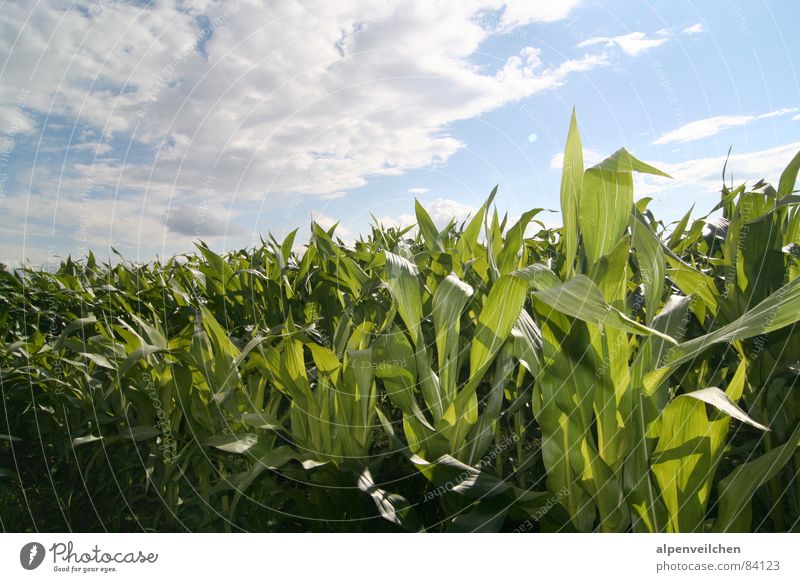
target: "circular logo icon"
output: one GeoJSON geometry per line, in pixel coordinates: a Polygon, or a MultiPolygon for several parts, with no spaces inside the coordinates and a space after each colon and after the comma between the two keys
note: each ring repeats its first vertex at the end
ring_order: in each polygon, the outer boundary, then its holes
{"type": "Polygon", "coordinates": [[[44,546],[37,542],[30,542],[23,546],[20,552],[20,562],[23,568],[27,570],[33,570],[40,566],[44,559],[46,554],[44,546]]]}

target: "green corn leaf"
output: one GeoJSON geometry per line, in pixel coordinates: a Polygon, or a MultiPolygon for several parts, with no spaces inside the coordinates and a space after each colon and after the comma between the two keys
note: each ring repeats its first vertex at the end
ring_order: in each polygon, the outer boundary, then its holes
{"type": "Polygon", "coordinates": [[[596,284],[605,300],[611,305],[623,309],[627,293],[628,265],[631,252],[631,242],[629,234],[624,234],[610,252],[599,260],[590,271],[590,277],[596,284]]]}
{"type": "Polygon", "coordinates": [[[793,158],[781,174],[777,191],[778,195],[782,197],[787,196],[793,193],[797,179],[798,171],[800,171],[800,151],[793,158]]]}
{"type": "Polygon", "coordinates": [[[226,452],[238,454],[244,454],[256,445],[258,441],[258,436],[253,433],[240,433],[235,435],[215,435],[205,440],[203,444],[206,446],[210,446],[226,452]]]}
{"type": "Polygon", "coordinates": [[[667,531],[676,532],[695,532],[700,530],[705,516],[705,505],[708,499],[704,494],[704,487],[712,466],[711,438],[709,432],[709,423],[704,404],[696,399],[680,396],[672,401],[662,413],[660,436],[652,459],[652,470],[661,492],[661,497],[668,512],[667,531]]]}
{"type": "Polygon", "coordinates": [[[169,350],[148,345],[142,345],[134,350],[122,363],[119,368],[118,375],[120,378],[126,375],[129,370],[135,365],[149,356],[153,354],[169,352],[169,350]]]}
{"type": "Polygon", "coordinates": [[[682,239],[694,208],[694,203],[678,222],[673,230],[667,243],[668,248],[675,250],[682,239]]]}
{"type": "Polygon", "coordinates": [[[357,485],[358,489],[370,495],[383,518],[410,531],[420,531],[420,520],[413,508],[406,498],[396,493],[390,493],[376,485],[369,469],[365,468],[359,477],[357,485]]]}
{"type": "MultiPolygon", "coordinates": [[[[465,461],[471,465],[478,464],[495,436],[496,424],[500,417],[504,396],[504,391],[514,371],[515,365],[512,354],[513,343],[507,342],[497,357],[489,391],[483,408],[477,422],[468,435],[464,457],[465,461]]],[[[451,450],[459,450],[460,441],[451,442],[451,450]]],[[[460,438],[460,433],[454,432],[460,438]]]]}
{"type": "Polygon", "coordinates": [[[503,498],[495,497],[490,499],[480,501],[477,506],[473,506],[471,510],[462,512],[454,517],[447,531],[449,533],[494,533],[499,531],[503,524],[509,508],[509,502],[503,498]]]}
{"type": "Polygon", "coordinates": [[[340,397],[345,393],[352,395],[354,407],[352,417],[352,425],[361,429],[358,434],[363,437],[369,425],[374,412],[375,390],[373,380],[374,372],[372,355],[374,351],[370,348],[362,350],[348,350],[345,368],[345,390],[340,392],[340,397]]]}
{"type": "Polygon", "coordinates": [[[415,200],[415,210],[418,227],[429,249],[444,253],[444,249],[440,235],[433,222],[430,216],[418,200],[415,200]]]}
{"type": "Polygon", "coordinates": [[[489,365],[503,343],[508,337],[514,325],[517,321],[528,291],[528,283],[521,278],[513,275],[504,275],[495,284],[489,292],[477,321],[475,336],[471,344],[470,353],[470,378],[479,377],[489,365]]]}
{"type": "Polygon", "coordinates": [[[665,173],[637,159],[623,148],[584,172],[580,196],[579,215],[579,223],[588,260],[591,266],[616,245],[628,224],[633,206],[633,171],[668,177],[665,173]]]}
{"type": "Polygon", "coordinates": [[[196,244],[195,246],[201,253],[207,262],[210,268],[205,271],[206,276],[212,275],[221,284],[221,289],[225,289],[233,276],[233,271],[228,263],[224,258],[210,250],[205,244],[196,244]]]}
{"type": "Polygon", "coordinates": [[[597,168],[590,168],[585,171],[582,184],[579,211],[579,223],[588,262],[593,265],[613,248],[622,236],[627,226],[633,205],[633,179],[629,172],[604,171],[597,168]]]}
{"type": "Polygon", "coordinates": [[[744,362],[738,368],[727,393],[715,387],[705,388],[687,393],[674,399],[663,411],[658,445],[654,453],[652,469],[661,489],[663,498],[669,514],[669,526],[672,531],[696,531],[700,529],[704,518],[711,485],[720,457],[728,424],[728,417],[710,420],[706,413],[705,404],[709,404],[729,416],[763,430],[770,430],[756,422],[740,409],[732,398],[740,398],[744,388],[746,366],[744,362]]]}
{"type": "Polygon", "coordinates": [[[533,319],[526,310],[522,310],[519,319],[512,329],[512,334],[514,338],[514,344],[513,353],[523,367],[533,376],[537,375],[541,365],[541,357],[542,343],[541,332],[533,319]]]}
{"type": "Polygon", "coordinates": [[[132,426],[121,432],[120,436],[124,438],[132,440],[136,442],[152,439],[161,434],[161,430],[154,426],[148,425],[132,426]]]}
{"type": "Polygon", "coordinates": [[[406,413],[412,413],[415,404],[414,391],[417,383],[416,368],[414,364],[414,350],[400,329],[395,327],[379,337],[376,341],[373,348],[376,367],[375,372],[376,377],[382,380],[387,388],[387,392],[394,405],[406,413]]]}
{"type": "Polygon", "coordinates": [[[416,455],[410,459],[420,472],[435,485],[440,488],[442,493],[452,492],[473,499],[482,499],[500,495],[510,490],[510,486],[503,481],[477,468],[468,465],[456,459],[450,455],[444,455],[438,458],[433,462],[429,462],[416,455]]]}
{"type": "Polygon", "coordinates": [[[466,260],[474,257],[476,253],[474,252],[487,211],[495,197],[497,192],[497,187],[495,186],[487,199],[480,207],[475,215],[464,229],[456,245],[456,250],[459,257],[461,257],[461,262],[466,262],[466,260]]]}
{"type": "Polygon", "coordinates": [[[580,480],[580,484],[591,496],[598,510],[599,518],[598,530],[606,532],[624,532],[630,523],[629,507],[624,503],[624,492],[613,470],[606,464],[585,432],[579,446],[569,450],[569,455],[574,469],[580,480]]]}
{"type": "Polygon", "coordinates": [[[502,247],[497,258],[497,265],[500,275],[508,274],[517,269],[518,258],[523,242],[524,234],[527,227],[530,222],[542,209],[534,209],[524,213],[516,223],[509,229],[502,247]]]}
{"type": "Polygon", "coordinates": [[[230,511],[230,516],[233,517],[237,507],[242,498],[250,487],[265,470],[276,471],[285,465],[291,460],[297,458],[297,454],[289,446],[280,446],[259,457],[248,470],[233,476],[230,480],[231,486],[235,492],[230,511]]]}
{"type": "Polygon", "coordinates": [[[632,528],[634,532],[661,532],[667,520],[666,509],[659,496],[659,492],[651,471],[650,455],[652,447],[648,437],[651,422],[659,414],[651,399],[639,390],[634,390],[629,436],[632,440],[630,451],[623,465],[623,482],[627,497],[626,501],[631,509],[632,528]]]}
{"type": "Polygon", "coordinates": [[[785,285],[733,322],[707,334],[680,344],[670,349],[665,357],[664,366],[646,375],[644,381],[648,393],[653,394],[670,373],[679,365],[696,357],[709,347],[718,343],[740,340],[777,330],[797,322],[800,318],[800,279],[794,279],[785,285]]]}
{"type": "Polygon", "coordinates": [[[579,213],[579,204],[584,171],[583,164],[582,146],[575,112],[573,108],[564,154],[562,172],[560,196],[562,220],[563,220],[562,235],[565,261],[564,266],[564,276],[567,280],[572,276],[579,237],[578,227],[579,213]]]}
{"type": "Polygon", "coordinates": [[[320,372],[329,376],[331,380],[335,385],[338,381],[342,365],[332,349],[309,342],[308,346],[311,352],[315,364],[320,372]]]}
{"type": "Polygon", "coordinates": [[[661,243],[656,235],[644,221],[639,213],[632,221],[634,246],[637,252],[636,256],[639,266],[645,293],[645,321],[649,325],[656,315],[663,291],[664,281],[666,274],[666,263],[661,243]]]}
{"type": "Polygon", "coordinates": [[[673,280],[677,287],[687,295],[695,295],[700,298],[712,314],[716,313],[718,308],[718,293],[715,287],[713,279],[709,276],[686,264],[679,260],[667,255],[667,261],[670,266],[667,270],[667,275],[673,280]]]}
{"type": "Polygon", "coordinates": [[[729,475],[719,482],[719,512],[713,528],[715,532],[749,531],[752,513],[750,504],[753,496],[758,489],[778,474],[794,455],[800,445],[800,426],[792,434],[786,443],[771,450],[754,460],[739,466],[729,475]]]}
{"type": "Polygon", "coordinates": [[[432,311],[436,336],[436,344],[441,387],[448,405],[455,397],[458,380],[460,325],[461,314],[474,292],[472,287],[451,274],[440,283],[433,297],[432,311]]]}
{"type": "Polygon", "coordinates": [[[732,417],[757,428],[769,432],[769,428],[755,421],[743,411],[721,390],[715,387],[706,388],[686,393],[685,396],[697,399],[713,406],[732,417]]]}
{"type": "Polygon", "coordinates": [[[97,353],[93,353],[83,352],[79,354],[93,362],[97,365],[104,368],[113,370],[115,367],[106,357],[97,353]]]}
{"type": "Polygon", "coordinates": [[[411,337],[412,342],[416,345],[420,339],[420,323],[422,319],[422,303],[420,295],[419,283],[417,279],[418,268],[406,259],[389,252],[385,252],[387,275],[387,284],[397,305],[397,309],[411,337]]]}
{"type": "Polygon", "coordinates": [[[246,424],[255,428],[270,430],[281,430],[284,428],[279,420],[273,416],[262,413],[246,413],[242,415],[241,420],[246,424]]]}
{"type": "Polygon", "coordinates": [[[294,229],[286,236],[280,247],[284,263],[289,260],[292,252],[296,235],[299,229],[294,229]]]}
{"type": "Polygon", "coordinates": [[[76,331],[84,328],[98,322],[94,316],[88,316],[90,317],[80,318],[70,322],[64,330],[59,336],[55,343],[54,349],[60,349],[64,344],[67,338],[76,331]]]}
{"type": "Polygon", "coordinates": [[[677,345],[676,341],[668,335],[643,325],[629,318],[618,310],[607,304],[599,288],[589,278],[582,275],[578,276],[559,286],[532,292],[536,298],[558,311],[586,322],[599,325],[604,324],[635,334],[648,335],[653,335],[673,344],[677,345]]]}
{"type": "Polygon", "coordinates": [[[447,432],[447,439],[458,449],[472,427],[478,420],[477,404],[475,394],[478,385],[504,343],[509,339],[513,327],[516,323],[527,296],[528,281],[511,273],[501,277],[493,286],[486,299],[476,324],[475,334],[470,347],[470,380],[460,391],[453,402],[444,410],[437,428],[447,432]]]}
{"type": "Polygon", "coordinates": [[[75,438],[71,441],[73,446],[77,446],[103,440],[104,438],[103,436],[91,435],[92,434],[79,437],[75,438]]]}
{"type": "Polygon", "coordinates": [[[542,431],[542,457],[547,473],[548,490],[566,492],[561,501],[574,528],[580,531],[590,530],[594,522],[595,506],[588,491],[581,485],[579,471],[583,472],[585,468],[581,454],[582,440],[588,434],[594,400],[595,374],[592,349],[587,326],[581,322],[576,322],[536,299],[533,303],[541,329],[543,366],[538,376],[533,396],[533,413],[542,431]],[[578,455],[573,461],[573,452],[578,455]]]}
{"type": "Polygon", "coordinates": [[[670,178],[670,175],[637,159],[624,148],[620,148],[611,155],[591,168],[604,171],[617,172],[636,172],[655,175],[670,178]]]}

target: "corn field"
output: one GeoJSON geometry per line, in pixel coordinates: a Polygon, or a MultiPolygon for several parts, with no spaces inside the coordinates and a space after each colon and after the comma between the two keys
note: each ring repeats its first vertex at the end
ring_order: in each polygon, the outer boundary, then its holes
{"type": "Polygon", "coordinates": [[[261,531],[800,532],[800,331],[800,197],[794,193],[800,154],[788,163],[777,185],[723,186],[719,202],[706,216],[665,224],[648,209],[649,199],[634,199],[633,171],[670,178],[622,149],[586,170],[574,114],[566,142],[560,196],[563,227],[531,229],[541,208],[527,211],[512,224],[495,209],[493,191],[473,217],[440,230],[418,202],[415,228],[385,228],[378,224],[350,245],[316,223],[300,253],[295,231],[281,242],[270,236],[259,247],[220,255],[198,242],[197,252],[150,263],[65,259],[55,273],[40,269],[0,269],[0,383],[3,399],[0,441],[0,524],[5,531],[261,531]]]}

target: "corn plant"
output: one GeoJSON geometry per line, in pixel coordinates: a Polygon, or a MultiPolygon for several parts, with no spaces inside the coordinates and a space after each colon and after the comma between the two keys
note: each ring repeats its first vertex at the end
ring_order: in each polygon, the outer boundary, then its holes
{"type": "Polygon", "coordinates": [[[439,228],[418,201],[415,227],[387,228],[378,223],[351,245],[315,223],[301,252],[295,230],[281,242],[270,236],[255,248],[219,255],[201,242],[194,253],[137,266],[118,256],[101,265],[94,256],[64,260],[55,272],[34,269],[0,270],[0,386],[3,394],[0,475],[0,524],[5,530],[224,531],[606,531],[610,532],[797,531],[800,526],[800,403],[798,399],[800,291],[800,200],[795,193],[800,154],[790,161],[775,188],[762,180],[749,187],[723,184],[719,204],[697,219],[689,208],[678,222],[665,224],[634,193],[633,172],[671,178],[623,149],[586,169],[577,121],[573,113],[566,140],[560,195],[562,227],[546,227],[533,208],[512,222],[497,212],[494,189],[473,217],[439,228]]]}

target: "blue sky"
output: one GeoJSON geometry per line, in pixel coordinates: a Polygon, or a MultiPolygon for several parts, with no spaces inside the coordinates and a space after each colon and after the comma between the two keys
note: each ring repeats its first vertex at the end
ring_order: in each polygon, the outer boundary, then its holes
{"type": "MultiPolygon", "coordinates": [[[[725,154],[733,146],[729,170],[734,182],[776,178],[800,146],[800,86],[794,60],[800,53],[800,41],[790,28],[800,15],[796,2],[561,2],[482,0],[443,2],[365,0],[346,2],[157,1],[77,0],[73,2],[0,2],[0,262],[44,264],[69,254],[108,256],[112,245],[129,258],[143,260],[190,250],[198,237],[220,250],[250,246],[269,230],[279,237],[298,226],[305,231],[312,217],[327,226],[340,221],[339,235],[347,241],[368,228],[373,215],[387,225],[413,222],[413,198],[420,198],[438,223],[468,216],[499,182],[498,208],[512,216],[534,206],[558,210],[559,158],[573,105],[577,110],[587,162],[598,161],[621,146],[673,175],[675,180],[648,177],[637,181],[637,196],[652,196],[654,211],[666,220],[677,220],[693,203],[698,217],[715,205],[725,154]]],[[[548,223],[559,224],[558,213],[540,215],[548,223]]]]}

